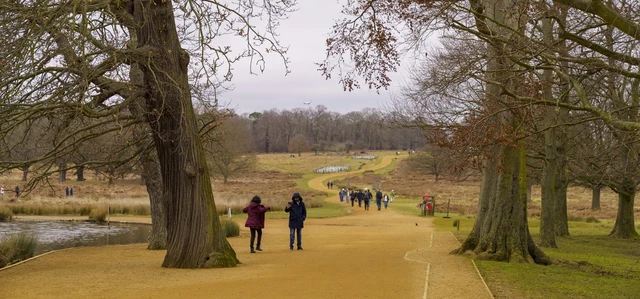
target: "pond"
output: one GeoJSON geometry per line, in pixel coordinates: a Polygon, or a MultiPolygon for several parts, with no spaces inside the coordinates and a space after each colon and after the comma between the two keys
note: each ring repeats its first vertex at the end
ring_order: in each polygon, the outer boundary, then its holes
{"type": "Polygon", "coordinates": [[[120,244],[142,243],[147,242],[151,232],[151,226],[142,224],[118,224],[111,223],[110,225],[79,221],[52,222],[48,221],[29,222],[25,221],[15,221],[11,222],[0,222],[0,239],[7,235],[23,232],[30,233],[37,236],[38,242],[35,254],[37,255],[49,251],[73,247],[94,246],[98,246],[120,244]]]}

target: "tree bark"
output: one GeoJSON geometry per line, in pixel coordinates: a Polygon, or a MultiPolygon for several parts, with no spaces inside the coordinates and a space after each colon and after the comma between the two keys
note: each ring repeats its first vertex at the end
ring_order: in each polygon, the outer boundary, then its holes
{"type": "Polygon", "coordinates": [[[80,165],[77,169],[77,181],[85,181],[84,174],[84,169],[85,169],[84,165],[80,165]]]}
{"type": "Polygon", "coordinates": [[[619,199],[616,221],[613,229],[609,236],[616,238],[624,238],[626,239],[638,236],[638,234],[635,229],[634,218],[634,200],[636,191],[635,190],[635,184],[631,183],[622,190],[615,191],[618,195],[618,201],[619,199]]]}
{"type": "Polygon", "coordinates": [[[58,164],[59,168],[59,183],[63,183],[66,182],[66,163],[62,162],[58,164]]]}
{"type": "Polygon", "coordinates": [[[28,165],[21,167],[22,173],[22,177],[21,181],[26,182],[28,178],[29,169],[29,165],[28,165]]]}
{"type": "MultiPolygon", "coordinates": [[[[496,157],[497,164],[491,166],[496,168],[484,171],[482,175],[497,174],[495,192],[483,189],[479,203],[479,215],[483,204],[489,205],[485,215],[480,215],[482,228],[475,227],[463,244],[455,253],[463,253],[469,251],[477,253],[479,258],[500,261],[510,261],[533,262],[543,264],[550,264],[550,260],[534,243],[529,232],[526,207],[526,161],[523,141],[519,141],[516,145],[500,144],[496,146],[491,156],[496,157]]],[[[485,91],[485,109],[494,116],[491,125],[498,132],[516,132],[520,126],[519,120],[510,110],[504,108],[511,100],[502,93],[502,85],[511,90],[515,90],[522,86],[522,79],[513,63],[509,62],[505,55],[513,54],[501,41],[513,38],[513,31],[504,28],[509,27],[518,30],[524,27],[519,25],[523,20],[519,14],[517,1],[471,0],[469,5],[480,14],[476,18],[476,28],[488,35],[497,38],[489,43],[487,51],[486,75],[488,82],[498,82],[502,84],[487,83],[485,91]],[[480,17],[484,13],[486,18],[480,17]]],[[[483,188],[488,187],[484,185],[485,179],[483,176],[483,188]]],[[[488,183],[491,178],[486,178],[488,183]]]]}
{"type": "Polygon", "coordinates": [[[566,180],[564,176],[564,168],[560,169],[557,174],[563,178],[558,178],[556,182],[555,201],[556,220],[555,225],[555,236],[569,236],[570,234],[568,224],[567,196],[567,185],[566,180]]]}
{"type": "Polygon", "coordinates": [[[151,62],[138,61],[144,77],[144,87],[149,91],[146,100],[146,118],[152,130],[162,175],[165,210],[167,217],[167,252],[162,266],[173,268],[198,268],[231,267],[239,263],[233,250],[227,240],[219,219],[215,206],[209,173],[192,106],[188,78],[189,56],[180,46],[173,14],[172,1],[156,0],[151,1],[135,0],[133,14],[138,26],[136,31],[138,39],[137,49],[149,56],[144,58],[151,62]]]}
{"type": "Polygon", "coordinates": [[[163,191],[162,178],[157,156],[155,152],[145,153],[141,158],[142,174],[150,200],[150,206],[152,222],[152,228],[147,249],[152,250],[162,250],[167,249],[167,237],[165,205],[163,201],[163,191]]]}
{"type": "Polygon", "coordinates": [[[600,210],[600,202],[601,190],[601,186],[594,186],[592,189],[592,210],[600,210]]]}

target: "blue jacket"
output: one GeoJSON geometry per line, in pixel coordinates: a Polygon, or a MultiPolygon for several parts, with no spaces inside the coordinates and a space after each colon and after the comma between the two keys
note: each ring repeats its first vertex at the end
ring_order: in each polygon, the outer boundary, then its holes
{"type": "Polygon", "coordinates": [[[299,197],[301,199],[297,202],[293,201],[289,202],[289,206],[290,204],[292,208],[286,207],[284,211],[289,213],[289,228],[304,228],[304,222],[306,219],[306,208],[301,196],[296,192],[291,198],[299,197]]]}

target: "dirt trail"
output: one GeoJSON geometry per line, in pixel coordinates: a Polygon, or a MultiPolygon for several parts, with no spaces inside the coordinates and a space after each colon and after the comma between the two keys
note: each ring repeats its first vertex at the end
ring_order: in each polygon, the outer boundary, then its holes
{"type": "MultiPolygon", "coordinates": [[[[165,251],[148,251],[145,244],[81,248],[76,248],[50,254],[0,272],[0,298],[254,298],[452,298],[491,298],[469,259],[447,254],[459,244],[449,232],[434,232],[431,219],[404,215],[388,210],[378,211],[374,208],[368,211],[355,207],[350,216],[327,219],[307,219],[303,233],[304,251],[289,251],[287,220],[267,219],[263,237],[263,252],[248,254],[248,230],[243,227],[241,237],[229,239],[243,264],[231,269],[209,269],[197,270],[167,269],[160,267],[165,251]]],[[[350,173],[342,173],[335,175],[325,175],[310,181],[309,186],[321,190],[326,190],[321,181],[350,173]]],[[[375,168],[381,168],[389,164],[393,157],[385,157],[375,168]]]]}

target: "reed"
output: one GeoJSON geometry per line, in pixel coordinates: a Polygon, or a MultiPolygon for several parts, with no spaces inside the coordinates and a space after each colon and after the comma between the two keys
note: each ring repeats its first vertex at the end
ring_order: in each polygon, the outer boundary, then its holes
{"type": "Polygon", "coordinates": [[[0,268],[5,266],[11,264],[33,257],[37,243],[37,238],[30,234],[24,232],[7,236],[0,241],[0,268]]]}
{"type": "Polygon", "coordinates": [[[13,213],[12,212],[10,209],[4,206],[3,206],[1,207],[0,208],[0,222],[7,222],[12,220],[13,213]]]}

